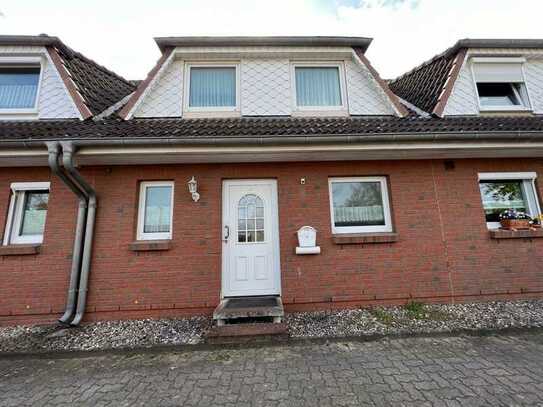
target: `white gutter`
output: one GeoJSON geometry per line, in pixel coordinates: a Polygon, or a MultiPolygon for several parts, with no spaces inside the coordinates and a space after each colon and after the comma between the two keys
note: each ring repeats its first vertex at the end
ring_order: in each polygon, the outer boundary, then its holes
{"type": "MultiPolygon", "coordinates": [[[[257,145],[253,144],[239,145],[220,143],[213,145],[176,144],[174,140],[165,140],[161,143],[150,144],[150,140],[141,140],[137,143],[129,143],[125,140],[116,141],[110,140],[94,143],[89,140],[72,142],[78,147],[78,162],[83,165],[127,165],[152,164],[197,163],[248,162],[371,160],[467,158],[543,157],[543,138],[500,139],[496,137],[492,140],[484,139],[432,140],[405,141],[400,139],[384,140],[368,143],[359,143],[285,144],[281,145],[264,143],[257,145]]],[[[19,148],[0,150],[0,166],[31,166],[42,165],[47,158],[47,151],[43,149],[28,149],[23,146],[19,148]]]]}

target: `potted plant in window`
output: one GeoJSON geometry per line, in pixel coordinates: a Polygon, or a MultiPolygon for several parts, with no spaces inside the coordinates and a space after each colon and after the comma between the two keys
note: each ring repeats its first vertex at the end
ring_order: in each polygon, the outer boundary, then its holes
{"type": "Polygon", "coordinates": [[[509,209],[499,214],[500,224],[502,229],[510,230],[529,229],[531,228],[532,219],[530,216],[523,212],[518,211],[514,209],[509,209]]]}
{"type": "Polygon", "coordinates": [[[543,214],[539,214],[541,215],[536,216],[533,218],[532,219],[532,228],[542,228],[543,214]]]}

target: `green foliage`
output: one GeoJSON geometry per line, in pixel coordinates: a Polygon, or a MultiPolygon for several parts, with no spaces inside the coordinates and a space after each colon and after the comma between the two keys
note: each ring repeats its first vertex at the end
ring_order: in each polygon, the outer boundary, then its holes
{"type": "Polygon", "coordinates": [[[385,310],[381,308],[375,308],[370,311],[373,316],[380,322],[386,325],[390,325],[393,321],[393,317],[390,313],[385,310]]]}
{"type": "Polygon", "coordinates": [[[414,301],[410,301],[412,302],[407,303],[404,308],[408,313],[411,318],[418,319],[425,319],[427,314],[425,305],[422,303],[414,301]]]}

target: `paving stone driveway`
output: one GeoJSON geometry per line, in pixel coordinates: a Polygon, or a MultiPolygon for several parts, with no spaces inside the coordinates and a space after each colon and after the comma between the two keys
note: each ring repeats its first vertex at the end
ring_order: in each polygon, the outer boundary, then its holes
{"type": "Polygon", "coordinates": [[[383,340],[376,342],[339,342],[327,344],[297,345],[244,349],[180,352],[171,351],[97,355],[91,357],[0,359],[0,406],[78,405],[111,406],[159,405],[164,406],[300,406],[395,405],[500,406],[543,405],[543,332],[502,336],[484,337],[459,337],[432,339],[418,338],[383,340]]]}

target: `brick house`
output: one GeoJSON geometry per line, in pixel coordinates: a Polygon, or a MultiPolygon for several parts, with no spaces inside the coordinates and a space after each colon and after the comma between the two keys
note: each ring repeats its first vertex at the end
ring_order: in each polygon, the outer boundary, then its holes
{"type": "Polygon", "coordinates": [[[74,324],[93,320],[210,314],[228,299],[280,298],[280,312],[403,303],[410,300],[430,302],[476,301],[541,297],[543,292],[543,234],[540,229],[506,231],[499,229],[499,212],[512,207],[539,216],[543,159],[543,40],[461,40],[451,48],[395,80],[383,82],[364,55],[372,39],[336,37],[171,37],[155,39],[163,54],[146,79],[136,86],[66,46],[56,37],[3,36],[0,45],[0,324],[61,321],[74,324]]]}

